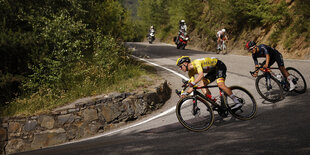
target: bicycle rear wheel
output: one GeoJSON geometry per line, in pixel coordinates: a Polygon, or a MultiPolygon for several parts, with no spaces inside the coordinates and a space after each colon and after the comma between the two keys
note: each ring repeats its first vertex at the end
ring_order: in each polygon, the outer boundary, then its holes
{"type": "Polygon", "coordinates": [[[286,69],[289,73],[291,75],[294,77],[293,81],[296,86],[296,89],[295,87],[294,92],[301,94],[305,92],[306,92],[307,86],[306,82],[303,76],[297,69],[290,67],[286,68],[286,69]]]}
{"type": "Polygon", "coordinates": [[[278,80],[271,76],[270,79],[270,85],[268,86],[266,82],[266,77],[265,75],[262,75],[258,76],[255,82],[256,89],[262,98],[263,98],[268,101],[272,102],[276,102],[282,100],[284,97],[283,93],[283,89],[281,85],[278,80]]]}
{"type": "Polygon", "coordinates": [[[205,99],[200,98],[202,97],[197,97],[197,101],[194,96],[189,96],[187,97],[179,100],[179,101],[176,106],[176,115],[179,121],[183,126],[189,130],[197,132],[199,132],[207,130],[211,127],[214,121],[214,114],[212,109],[205,99]],[[196,107],[194,107],[194,102],[198,103],[196,107]]]}
{"type": "Polygon", "coordinates": [[[226,102],[225,104],[228,109],[229,112],[235,117],[241,120],[247,120],[252,119],[255,115],[257,110],[257,106],[256,101],[251,93],[244,88],[243,88],[239,86],[231,86],[230,89],[231,89],[233,94],[237,97],[242,104],[243,102],[243,106],[240,108],[233,110],[229,109],[235,104],[234,102],[230,97],[229,98],[225,92],[224,98],[224,102],[226,102]]]}

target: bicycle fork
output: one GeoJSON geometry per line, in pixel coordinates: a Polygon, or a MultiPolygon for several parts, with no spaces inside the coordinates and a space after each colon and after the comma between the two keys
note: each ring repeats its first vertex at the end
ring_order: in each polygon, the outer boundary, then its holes
{"type": "Polygon", "coordinates": [[[268,91],[272,89],[271,80],[271,75],[270,74],[266,74],[266,78],[264,79],[266,79],[266,83],[267,89],[268,91]]]}
{"type": "Polygon", "coordinates": [[[199,116],[200,114],[200,109],[197,105],[197,99],[196,97],[193,101],[193,107],[192,114],[195,116],[199,116]]]}

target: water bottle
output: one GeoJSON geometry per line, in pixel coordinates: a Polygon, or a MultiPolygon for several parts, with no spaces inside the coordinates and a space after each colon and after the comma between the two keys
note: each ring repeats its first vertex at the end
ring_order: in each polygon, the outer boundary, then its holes
{"type": "Polygon", "coordinates": [[[282,82],[282,74],[280,73],[276,75],[277,80],[280,82],[282,82]]]}

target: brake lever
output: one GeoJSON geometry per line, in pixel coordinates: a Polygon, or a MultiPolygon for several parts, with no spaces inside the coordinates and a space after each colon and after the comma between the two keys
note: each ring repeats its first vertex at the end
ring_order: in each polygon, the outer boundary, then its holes
{"type": "Polygon", "coordinates": [[[187,80],[182,79],[182,81],[185,85],[189,82],[187,80]]]}
{"type": "Polygon", "coordinates": [[[175,91],[178,96],[180,97],[181,93],[181,91],[179,91],[176,89],[175,91]]]}

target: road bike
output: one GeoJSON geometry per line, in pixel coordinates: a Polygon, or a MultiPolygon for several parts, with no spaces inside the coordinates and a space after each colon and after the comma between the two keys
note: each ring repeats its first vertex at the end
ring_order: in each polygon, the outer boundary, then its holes
{"type": "MultiPolygon", "coordinates": [[[[216,85],[208,85],[203,87],[193,86],[193,94],[180,99],[176,106],[176,115],[179,121],[183,126],[189,130],[197,132],[205,131],[209,129],[212,125],[215,118],[214,114],[214,110],[217,114],[223,118],[227,118],[229,113],[236,118],[242,120],[247,120],[251,119],[255,116],[257,109],[256,101],[251,93],[245,89],[241,87],[237,86],[231,86],[230,88],[234,95],[238,97],[239,102],[243,104],[243,106],[233,110],[230,108],[235,105],[232,99],[228,97],[228,95],[221,89],[216,85]],[[205,96],[197,90],[204,88],[215,88],[215,86],[219,88],[219,92],[218,96],[209,96],[211,95],[205,96]]],[[[188,87],[187,85],[188,81],[183,80],[183,92],[188,87]]],[[[176,90],[177,95],[181,97],[181,91],[176,90]]]]}
{"type": "Polygon", "coordinates": [[[217,49],[216,52],[218,55],[222,50],[224,55],[227,54],[227,48],[226,43],[226,39],[224,38],[225,39],[221,39],[220,44],[220,48],[217,49]]]}
{"type": "MultiPolygon", "coordinates": [[[[263,74],[258,76],[256,79],[255,84],[256,89],[260,96],[266,100],[272,102],[277,102],[285,98],[286,95],[289,91],[289,87],[290,89],[289,83],[285,77],[283,77],[281,73],[276,74],[270,70],[279,70],[279,68],[263,68],[261,64],[261,66],[256,68],[256,70],[252,72],[250,70],[250,74],[252,75],[259,70],[263,71],[263,74]]],[[[296,69],[292,67],[287,67],[286,69],[289,73],[291,75],[294,77],[293,82],[296,86],[294,90],[293,91],[300,94],[306,92],[307,86],[306,82],[302,74],[296,69]]]]}

